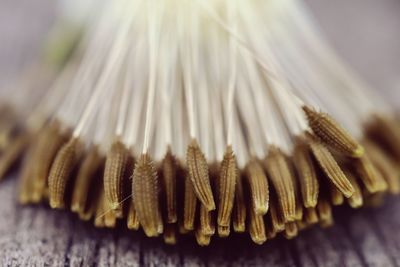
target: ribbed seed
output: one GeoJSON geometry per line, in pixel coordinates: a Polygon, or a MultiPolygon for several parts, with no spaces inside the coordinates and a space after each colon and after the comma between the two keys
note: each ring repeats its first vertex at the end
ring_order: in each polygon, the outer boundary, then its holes
{"type": "Polygon", "coordinates": [[[107,200],[104,197],[103,205],[104,203],[104,207],[103,209],[105,213],[104,212],[104,217],[105,227],[110,228],[115,228],[116,226],[117,221],[117,217],[114,210],[111,209],[107,200]]]}
{"type": "Polygon", "coordinates": [[[372,163],[367,155],[364,155],[363,157],[354,161],[354,167],[358,175],[358,176],[364,184],[367,189],[370,193],[374,193],[386,191],[387,187],[388,187],[386,182],[379,171],[378,171],[372,163]]]}
{"type": "Polygon", "coordinates": [[[247,164],[245,168],[245,173],[249,187],[250,194],[251,196],[252,206],[256,214],[262,215],[268,213],[269,203],[269,189],[268,180],[266,176],[262,167],[257,160],[253,159],[247,164]]]}
{"type": "Polygon", "coordinates": [[[281,211],[280,210],[279,203],[278,205],[277,201],[272,201],[270,207],[269,211],[269,215],[271,223],[271,226],[276,233],[283,231],[285,228],[285,219],[281,211]]]}
{"type": "Polygon", "coordinates": [[[291,175],[293,182],[295,198],[295,220],[297,221],[302,220],[303,214],[303,203],[300,190],[299,187],[297,174],[294,166],[293,159],[294,158],[286,157],[287,163],[288,164],[291,175]]]}
{"type": "Polygon", "coordinates": [[[271,148],[267,157],[264,162],[265,169],[267,170],[268,176],[271,180],[277,194],[278,201],[282,212],[286,222],[294,221],[296,216],[296,201],[294,179],[292,172],[284,154],[280,150],[275,148],[271,148]]]}
{"type": "Polygon", "coordinates": [[[355,176],[350,172],[347,170],[345,170],[345,173],[349,180],[352,184],[355,190],[354,194],[349,198],[347,200],[348,204],[353,208],[360,208],[363,204],[363,199],[362,192],[360,186],[359,186],[355,176]]]}
{"type": "Polygon", "coordinates": [[[78,215],[81,219],[86,221],[91,220],[93,216],[96,216],[99,200],[101,196],[103,189],[103,185],[101,181],[101,176],[95,176],[95,178],[93,178],[92,185],[89,192],[88,193],[87,199],[84,206],[83,207],[78,213],[78,215]]]}
{"type": "Polygon", "coordinates": [[[297,222],[290,222],[285,225],[285,229],[283,233],[286,239],[292,239],[298,235],[298,231],[297,222]]]}
{"type": "Polygon", "coordinates": [[[208,211],[207,208],[203,205],[201,205],[200,208],[200,223],[199,228],[203,235],[210,235],[208,236],[214,235],[215,231],[215,225],[213,215],[212,216],[212,211],[208,211]]]}
{"type": "Polygon", "coordinates": [[[303,217],[304,211],[300,195],[299,193],[296,193],[296,207],[295,216],[295,220],[301,220],[303,217]]]}
{"type": "Polygon", "coordinates": [[[315,139],[310,141],[311,150],[318,163],[322,169],[325,174],[336,187],[348,198],[354,193],[354,189],[349,181],[341,169],[331,153],[324,145],[315,139]]]}
{"type": "Polygon", "coordinates": [[[218,185],[218,195],[219,199],[218,210],[218,225],[226,227],[230,225],[232,209],[233,209],[237,176],[238,172],[236,164],[236,159],[233,153],[231,146],[228,146],[223,159],[221,166],[218,185]]]}
{"type": "Polygon", "coordinates": [[[66,135],[60,132],[59,124],[55,122],[50,124],[43,130],[38,138],[37,143],[37,148],[34,157],[36,160],[32,170],[32,174],[34,181],[34,189],[33,194],[34,202],[38,202],[42,200],[44,196],[43,195],[45,190],[48,185],[48,180],[50,169],[55,158],[62,145],[67,141],[66,135]]]}
{"type": "Polygon", "coordinates": [[[208,246],[210,244],[211,240],[211,236],[209,235],[204,235],[200,229],[197,229],[195,232],[196,242],[197,240],[198,245],[203,246],[208,246]]]}
{"type": "Polygon", "coordinates": [[[320,220],[321,221],[331,221],[332,219],[332,209],[330,204],[328,200],[324,198],[320,198],[318,202],[317,209],[320,220]]]}
{"type": "Polygon", "coordinates": [[[177,242],[177,236],[176,225],[174,224],[166,224],[165,227],[163,236],[164,240],[165,243],[169,245],[175,245],[177,242]]]}
{"type": "Polygon", "coordinates": [[[310,225],[317,223],[319,220],[319,219],[316,208],[309,208],[305,209],[305,221],[310,225]]]}
{"type": "Polygon", "coordinates": [[[177,223],[177,209],[176,207],[177,203],[176,194],[177,196],[176,184],[176,180],[177,172],[175,159],[169,150],[162,162],[162,172],[163,188],[165,193],[166,219],[167,223],[177,223]]]}
{"type": "Polygon", "coordinates": [[[218,225],[217,229],[218,233],[218,236],[222,238],[228,237],[230,234],[230,225],[226,226],[224,226],[218,225]]]}
{"type": "Polygon", "coordinates": [[[128,210],[127,223],[127,228],[131,230],[138,230],[140,226],[139,219],[137,215],[137,213],[134,206],[133,200],[130,200],[129,211],[128,210]]]}
{"type": "Polygon", "coordinates": [[[366,148],[371,161],[373,164],[382,175],[386,182],[388,186],[388,191],[392,194],[400,194],[400,181],[399,177],[400,175],[400,171],[396,167],[396,163],[390,158],[376,145],[370,142],[364,142],[364,145],[366,148]]]}
{"type": "Polygon", "coordinates": [[[233,210],[233,228],[235,232],[239,232],[240,233],[245,231],[246,229],[246,205],[243,187],[243,180],[241,175],[238,175],[237,178],[235,193],[235,202],[233,210]]]}
{"type": "Polygon", "coordinates": [[[254,208],[251,208],[249,212],[250,214],[249,231],[251,238],[253,242],[260,245],[266,242],[267,239],[266,234],[264,220],[263,215],[255,213],[254,208]]]}
{"type": "Polygon", "coordinates": [[[19,158],[29,143],[31,137],[27,134],[19,134],[19,135],[12,139],[7,145],[0,157],[0,180],[2,180],[13,165],[19,158]]]}
{"type": "Polygon", "coordinates": [[[319,185],[316,171],[312,157],[311,152],[307,144],[300,141],[296,146],[294,152],[294,163],[297,171],[300,184],[300,187],[303,200],[303,204],[306,208],[313,207],[317,205],[319,189],[319,185]]]}
{"type": "Polygon", "coordinates": [[[208,165],[206,159],[199,146],[195,140],[193,140],[188,147],[187,152],[187,162],[189,177],[193,184],[194,190],[198,198],[203,205],[210,211],[215,209],[215,204],[213,194],[211,187],[209,176],[208,165]]]}
{"type": "Polygon", "coordinates": [[[194,230],[194,224],[196,215],[197,201],[198,201],[194,190],[192,182],[191,182],[189,177],[185,176],[184,193],[184,199],[183,224],[183,228],[187,230],[185,231],[190,231],[194,230]]]}
{"type": "Polygon", "coordinates": [[[98,196],[94,222],[95,227],[101,228],[105,227],[105,220],[104,218],[105,216],[104,211],[105,213],[104,206],[104,189],[102,188],[100,188],[99,196],[98,196]]]}
{"type": "Polygon", "coordinates": [[[104,174],[104,183],[105,197],[111,209],[115,210],[117,216],[122,218],[123,208],[122,201],[124,198],[126,193],[124,185],[125,183],[125,177],[127,170],[129,158],[129,152],[123,143],[119,141],[115,141],[112,145],[110,150],[107,155],[106,160],[104,174]]]}
{"type": "Polygon", "coordinates": [[[138,216],[140,224],[147,236],[152,237],[157,236],[163,232],[163,225],[159,201],[159,187],[157,173],[151,159],[147,154],[142,154],[135,166],[133,177],[132,188],[134,206],[138,216]]]}
{"type": "Polygon", "coordinates": [[[84,221],[88,221],[91,220],[94,214],[96,207],[94,207],[90,206],[89,208],[88,206],[88,209],[78,214],[80,220],[84,221]]]}
{"type": "Polygon", "coordinates": [[[86,207],[78,213],[80,219],[84,221],[88,221],[92,218],[96,211],[97,207],[97,202],[92,199],[91,200],[87,205],[86,203],[86,207]]]}
{"type": "Polygon", "coordinates": [[[92,146],[89,150],[85,156],[81,165],[78,171],[74,186],[71,203],[71,210],[78,213],[82,212],[85,208],[90,200],[88,200],[90,193],[89,191],[96,173],[102,165],[104,160],[96,146],[92,146]]]}
{"type": "Polygon", "coordinates": [[[37,149],[37,141],[39,137],[40,133],[33,135],[29,145],[28,145],[26,154],[23,160],[19,179],[18,192],[18,201],[22,204],[26,204],[33,203],[32,199],[33,199],[34,182],[33,178],[32,173],[33,168],[36,162],[35,154],[37,149]]]}
{"type": "MultiPolygon", "coordinates": [[[[342,205],[344,202],[344,195],[338,190],[336,186],[329,182],[328,184],[329,188],[330,197],[331,199],[331,203],[336,206],[342,205]]],[[[347,176],[346,177],[349,179],[347,176]]],[[[353,187],[354,189],[354,186],[353,187]]]]}
{"type": "Polygon", "coordinates": [[[71,174],[77,163],[79,156],[80,148],[80,144],[76,137],[67,142],[69,143],[64,144],[58,152],[50,170],[49,177],[49,190],[50,206],[53,208],[65,208],[65,196],[67,185],[70,179],[71,174]]]}
{"type": "Polygon", "coordinates": [[[308,121],[310,127],[317,136],[325,143],[339,152],[343,153],[345,155],[358,158],[364,154],[364,148],[352,137],[335,121],[328,114],[316,111],[306,106],[303,106],[303,109],[307,117],[308,121]]]}
{"type": "Polygon", "coordinates": [[[187,230],[184,226],[183,220],[181,221],[179,221],[178,226],[178,230],[179,234],[184,235],[189,233],[193,230],[187,230]]]}

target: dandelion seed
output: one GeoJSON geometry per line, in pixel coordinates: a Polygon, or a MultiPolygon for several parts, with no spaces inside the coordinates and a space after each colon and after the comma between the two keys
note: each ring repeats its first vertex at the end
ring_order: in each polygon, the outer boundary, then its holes
{"type": "Polygon", "coordinates": [[[136,211],[141,225],[147,236],[152,237],[157,236],[163,232],[163,224],[161,216],[158,193],[159,183],[155,169],[152,161],[147,154],[143,154],[139,159],[135,166],[135,168],[132,183],[132,191],[134,207],[136,211]]]}

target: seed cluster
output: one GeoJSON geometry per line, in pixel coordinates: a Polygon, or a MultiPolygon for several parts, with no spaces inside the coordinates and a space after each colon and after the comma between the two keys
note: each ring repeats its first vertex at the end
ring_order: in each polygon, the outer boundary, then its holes
{"type": "Polygon", "coordinates": [[[84,149],[79,139],[68,137],[68,133],[62,131],[58,123],[49,123],[34,136],[22,131],[10,137],[1,155],[0,162],[3,177],[17,159],[24,154],[20,178],[19,199],[22,204],[48,202],[52,208],[61,208],[70,210],[78,215],[80,219],[93,222],[96,227],[116,227],[117,220],[125,220],[128,229],[135,230],[142,229],[148,237],[163,236],[166,243],[175,245],[180,235],[193,234],[199,246],[209,245],[213,236],[227,237],[233,232],[242,233],[247,232],[255,243],[261,244],[281,233],[288,239],[295,237],[299,231],[316,224],[325,227],[333,224],[332,206],[347,204],[353,208],[379,203],[386,193],[395,194],[400,193],[398,146],[400,124],[395,119],[376,117],[366,127],[364,139],[357,142],[326,114],[314,111],[309,107],[304,108],[309,121],[310,130],[297,137],[293,153],[289,156],[276,147],[271,147],[265,159],[252,158],[242,170],[238,168],[234,150],[228,145],[222,162],[209,163],[194,139],[188,146],[186,159],[175,158],[169,149],[162,162],[154,162],[147,153],[133,159],[128,148],[117,139],[106,155],[102,155],[96,146],[84,149]]]}
{"type": "MultiPolygon", "coordinates": [[[[57,24],[55,31],[65,38],[55,38],[59,46],[49,46],[53,52],[60,52],[57,57],[58,66],[50,66],[48,58],[39,59],[28,74],[21,77],[17,85],[1,96],[0,111],[0,178],[4,177],[18,159],[22,159],[19,194],[21,204],[46,202],[53,208],[69,210],[98,227],[112,228],[125,223],[128,229],[142,231],[149,237],[163,236],[166,243],[175,244],[182,235],[193,235],[200,246],[208,245],[214,237],[228,238],[233,232],[249,234],[254,243],[261,244],[279,234],[292,239],[301,230],[315,224],[327,227],[333,223],[332,206],[347,204],[353,208],[379,203],[386,193],[399,194],[400,127],[392,107],[354,76],[329,47],[307,14],[301,0],[237,1],[202,1],[113,0],[86,6],[85,10],[94,12],[81,21],[66,22],[71,10],[57,24]]],[[[80,10],[82,1],[75,0],[76,10],[80,10]]]]}

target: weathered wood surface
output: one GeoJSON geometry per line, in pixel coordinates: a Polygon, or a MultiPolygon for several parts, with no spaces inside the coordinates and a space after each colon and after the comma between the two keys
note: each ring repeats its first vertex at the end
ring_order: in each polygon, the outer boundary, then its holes
{"type": "MultiPolygon", "coordinates": [[[[287,241],[283,239],[273,240],[262,246],[253,245],[248,236],[236,236],[232,239],[215,242],[209,248],[200,248],[195,245],[193,239],[185,240],[173,247],[163,245],[162,240],[148,240],[141,235],[122,230],[117,232],[94,229],[90,224],[81,222],[75,217],[64,212],[51,210],[44,206],[21,207],[15,203],[16,183],[12,176],[0,184],[0,266],[138,266],[142,265],[155,266],[300,266],[304,267],[321,266],[400,266],[400,199],[391,198],[381,209],[353,211],[346,209],[337,210],[335,214],[338,218],[334,227],[327,229],[316,228],[302,233],[295,240],[287,241]]],[[[385,91],[388,95],[400,90],[400,33],[399,0],[352,0],[325,1],[308,0],[334,45],[369,82],[385,91]]],[[[51,0],[0,0],[0,85],[3,85],[13,77],[23,61],[32,57],[32,51],[38,48],[38,44],[45,34],[47,25],[52,21],[51,0]]]]}
{"type": "Polygon", "coordinates": [[[280,238],[268,242],[262,246],[253,245],[247,235],[235,236],[231,239],[214,241],[210,247],[201,248],[196,245],[193,238],[185,238],[176,246],[166,246],[161,239],[145,239],[142,234],[120,229],[116,231],[93,228],[91,224],[82,222],[67,212],[51,210],[44,206],[33,206],[23,207],[16,204],[15,198],[16,184],[15,179],[8,179],[0,186],[0,266],[165,266],[301,266],[305,267],[320,266],[400,266],[400,201],[396,199],[389,199],[386,205],[378,209],[366,209],[355,211],[341,207],[335,214],[338,218],[334,227],[326,229],[314,228],[301,233],[299,237],[290,241],[280,238]]]}

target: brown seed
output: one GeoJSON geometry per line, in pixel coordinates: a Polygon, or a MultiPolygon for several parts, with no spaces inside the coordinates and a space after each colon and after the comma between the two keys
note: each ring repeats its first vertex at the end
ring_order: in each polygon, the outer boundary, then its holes
{"type": "Polygon", "coordinates": [[[212,213],[212,211],[208,211],[206,207],[203,205],[201,205],[200,208],[200,223],[199,228],[203,235],[207,235],[210,236],[214,235],[215,231],[215,226],[214,219],[212,213]]]}
{"type": "Polygon", "coordinates": [[[309,146],[303,142],[299,141],[294,150],[294,157],[293,161],[295,165],[297,171],[300,184],[300,187],[303,200],[303,205],[307,208],[312,207],[316,207],[318,199],[319,185],[316,171],[309,146]]]}
{"type": "Polygon", "coordinates": [[[218,236],[222,238],[225,238],[229,236],[230,234],[230,225],[226,226],[222,226],[218,225],[218,236]]]}
{"type": "Polygon", "coordinates": [[[268,240],[274,239],[277,235],[278,233],[274,231],[274,229],[272,227],[268,226],[266,226],[266,232],[267,240],[270,239],[268,240]]]}
{"type": "Polygon", "coordinates": [[[189,177],[193,184],[194,190],[198,198],[203,205],[210,211],[215,209],[215,204],[213,194],[211,187],[209,176],[208,165],[204,155],[196,141],[197,140],[192,140],[187,150],[187,162],[189,177]]]}
{"type": "Polygon", "coordinates": [[[268,176],[271,180],[277,194],[278,201],[282,212],[286,222],[294,221],[296,217],[296,204],[295,187],[294,183],[295,179],[285,156],[279,149],[272,147],[269,152],[267,157],[264,162],[265,169],[267,170],[268,176]]]}
{"type": "Polygon", "coordinates": [[[103,197],[102,194],[104,195],[103,190],[103,185],[101,180],[101,176],[95,176],[97,177],[93,178],[92,185],[90,190],[88,193],[87,199],[84,206],[83,207],[78,213],[78,215],[82,220],[87,221],[92,219],[92,217],[97,215],[98,206],[99,206],[100,197],[103,197]]]}
{"type": "Polygon", "coordinates": [[[364,156],[354,161],[354,167],[358,175],[358,176],[364,184],[367,189],[370,193],[374,193],[386,191],[388,186],[386,182],[379,171],[378,171],[370,160],[368,156],[369,155],[364,155],[364,156]]]}
{"type": "Polygon", "coordinates": [[[200,229],[199,229],[195,231],[196,242],[197,240],[198,245],[203,246],[207,246],[209,245],[211,240],[211,236],[209,235],[204,235],[200,229]]]}
{"type": "Polygon", "coordinates": [[[359,158],[364,154],[364,150],[362,146],[353,138],[329,115],[325,113],[318,112],[311,108],[303,105],[303,109],[307,117],[310,127],[317,136],[325,143],[331,147],[347,156],[359,158]]]}
{"type": "Polygon", "coordinates": [[[197,200],[195,192],[192,184],[189,177],[185,176],[184,191],[184,201],[183,222],[183,226],[186,231],[190,231],[194,230],[194,225],[196,214],[197,200]]]}
{"type": "Polygon", "coordinates": [[[303,216],[303,203],[300,190],[299,189],[299,184],[293,161],[293,158],[287,157],[286,158],[287,164],[289,167],[289,168],[293,182],[295,197],[296,208],[295,209],[295,220],[297,221],[302,220],[303,216]]]}
{"type": "Polygon", "coordinates": [[[317,209],[319,217],[321,221],[332,221],[332,209],[330,204],[328,200],[324,198],[320,198],[318,202],[317,209]]]}
{"type": "Polygon", "coordinates": [[[364,146],[365,146],[371,161],[373,164],[382,175],[386,182],[388,186],[388,191],[392,194],[400,194],[400,181],[399,177],[400,175],[400,171],[396,167],[396,163],[383,151],[378,146],[368,140],[367,142],[364,142],[364,146]]]}
{"type": "Polygon", "coordinates": [[[50,169],[55,158],[57,154],[61,147],[67,140],[66,134],[62,134],[60,130],[59,122],[54,122],[49,124],[46,128],[42,130],[38,138],[37,142],[37,146],[34,156],[36,162],[32,168],[32,174],[34,182],[33,199],[34,202],[40,202],[44,197],[44,192],[48,185],[48,180],[50,169]]]}
{"type": "Polygon", "coordinates": [[[176,225],[174,224],[166,224],[165,227],[163,236],[164,238],[164,242],[169,245],[175,245],[177,242],[177,238],[176,225]]]}
{"type": "Polygon", "coordinates": [[[321,143],[315,139],[310,139],[310,144],[311,150],[318,163],[322,169],[325,174],[330,180],[339,190],[341,192],[348,198],[354,193],[354,189],[351,184],[349,180],[348,180],[336,161],[330,151],[321,143]]]}
{"type": "Polygon", "coordinates": [[[93,199],[87,204],[86,205],[85,209],[81,210],[78,214],[80,219],[84,221],[89,221],[95,214],[97,207],[97,201],[94,201],[93,199]]]}
{"type": "Polygon", "coordinates": [[[53,208],[65,208],[65,196],[67,185],[70,180],[72,172],[76,165],[79,157],[80,151],[80,144],[79,139],[73,138],[61,147],[61,148],[58,152],[50,170],[49,177],[49,194],[50,206],[53,208]]]}
{"type": "Polygon", "coordinates": [[[334,223],[333,217],[330,217],[332,218],[326,220],[322,220],[318,223],[320,223],[321,228],[326,228],[331,227],[334,223]]]}
{"type": "Polygon", "coordinates": [[[319,219],[316,208],[308,208],[306,209],[305,210],[305,220],[307,224],[311,225],[316,223],[320,220],[319,219]]]}
{"type": "MultiPolygon", "coordinates": [[[[342,205],[344,202],[344,197],[342,193],[338,190],[336,186],[329,182],[328,184],[331,201],[332,204],[336,206],[342,205]]],[[[349,179],[347,176],[346,177],[349,179]]],[[[354,189],[354,186],[353,187],[354,189]]]]}
{"type": "Polygon", "coordinates": [[[267,178],[262,167],[257,160],[253,159],[246,164],[245,171],[247,181],[249,185],[249,189],[251,196],[252,206],[255,210],[255,213],[262,215],[268,213],[269,203],[269,187],[267,178]]]}
{"type": "Polygon", "coordinates": [[[92,218],[95,212],[96,207],[90,206],[88,209],[78,214],[80,220],[85,221],[90,221],[92,218]]]}
{"type": "Polygon", "coordinates": [[[138,230],[140,226],[139,219],[137,215],[137,213],[134,206],[133,200],[130,200],[129,211],[128,210],[127,223],[127,228],[131,230],[138,230]]]}
{"type": "Polygon", "coordinates": [[[162,173],[163,187],[165,194],[166,199],[165,203],[167,213],[166,215],[167,223],[177,223],[177,211],[176,204],[177,200],[176,198],[177,194],[176,185],[177,168],[174,156],[171,153],[169,149],[166,155],[162,162],[162,173]]]}
{"type": "Polygon", "coordinates": [[[184,235],[185,235],[191,232],[191,230],[188,230],[184,227],[183,222],[184,221],[179,221],[178,226],[178,230],[179,234],[184,235]]]}
{"type": "Polygon", "coordinates": [[[297,222],[290,222],[285,225],[285,231],[283,233],[286,239],[292,239],[298,235],[298,231],[297,222]]]}
{"type": "Polygon", "coordinates": [[[279,203],[275,200],[273,201],[271,201],[271,203],[269,211],[269,215],[271,223],[271,227],[273,228],[273,231],[277,233],[283,231],[285,228],[285,219],[281,211],[280,210],[279,203]]]}
{"type": "Polygon", "coordinates": [[[246,227],[246,205],[243,187],[242,177],[238,174],[237,179],[235,193],[235,202],[233,210],[233,228],[235,232],[239,232],[240,233],[245,231],[246,227]]]}
{"type": "Polygon", "coordinates": [[[103,207],[104,213],[104,221],[105,227],[110,228],[115,228],[116,226],[117,221],[117,217],[114,210],[111,209],[107,200],[104,197],[103,201],[104,209],[103,207]]]}
{"type": "MultiPolygon", "coordinates": [[[[295,220],[298,221],[296,220],[301,220],[303,217],[304,212],[303,209],[304,209],[300,198],[296,196],[296,205],[295,220]]],[[[295,195],[300,195],[299,193],[295,195]]]]}
{"type": "Polygon", "coordinates": [[[140,224],[148,237],[153,237],[157,236],[163,232],[163,224],[161,216],[161,212],[159,202],[159,187],[157,175],[153,162],[147,154],[142,154],[135,166],[132,184],[133,203],[139,219],[140,224]]]}
{"type": "Polygon", "coordinates": [[[226,227],[230,225],[232,209],[233,209],[235,193],[236,184],[237,176],[237,172],[236,159],[233,153],[231,146],[228,146],[223,159],[221,166],[219,178],[218,189],[219,202],[218,207],[218,225],[221,226],[226,227]]]}
{"type": "Polygon", "coordinates": [[[110,208],[114,210],[118,218],[123,216],[123,205],[122,201],[125,197],[126,193],[125,186],[125,181],[129,158],[129,152],[123,143],[119,141],[115,141],[112,145],[110,150],[107,155],[106,160],[104,174],[104,184],[105,196],[106,200],[109,204],[110,208]]]}
{"type": "Polygon", "coordinates": [[[20,157],[23,152],[28,145],[30,141],[31,137],[27,134],[19,134],[19,135],[12,139],[7,145],[0,157],[0,180],[2,180],[10,169],[16,162],[20,157]]]}
{"type": "Polygon", "coordinates": [[[27,204],[31,202],[32,198],[33,185],[32,172],[32,167],[34,163],[32,155],[33,155],[35,149],[35,145],[33,143],[28,149],[28,151],[24,159],[22,166],[21,174],[20,174],[18,190],[18,200],[20,204],[27,204]]]}
{"type": "Polygon", "coordinates": [[[104,201],[104,189],[101,188],[99,194],[97,201],[97,205],[96,207],[94,223],[95,227],[101,228],[105,227],[105,218],[104,201]]]}
{"type": "Polygon", "coordinates": [[[348,204],[353,208],[358,208],[362,207],[363,203],[363,199],[362,192],[360,186],[359,186],[355,176],[349,171],[345,169],[345,173],[351,183],[352,183],[353,187],[355,190],[354,194],[349,198],[347,200],[348,204]]]}
{"type": "Polygon", "coordinates": [[[92,146],[87,153],[84,158],[83,162],[78,171],[74,186],[71,203],[71,211],[79,213],[83,212],[89,201],[90,193],[91,188],[92,182],[96,174],[99,169],[103,164],[104,158],[101,156],[97,146],[92,146]]]}
{"type": "Polygon", "coordinates": [[[251,238],[253,242],[259,245],[265,243],[267,239],[266,234],[264,220],[263,215],[257,214],[255,213],[254,208],[251,208],[249,212],[250,214],[249,231],[251,238]]]}

